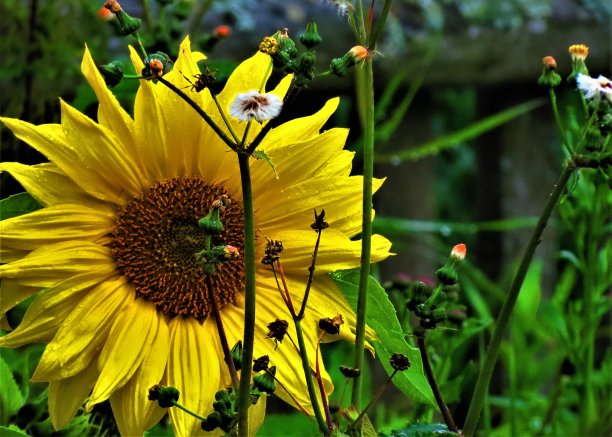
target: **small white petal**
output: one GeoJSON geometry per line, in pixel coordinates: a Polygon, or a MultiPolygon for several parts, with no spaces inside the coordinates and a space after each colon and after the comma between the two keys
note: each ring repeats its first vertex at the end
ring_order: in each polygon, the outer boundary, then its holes
{"type": "Polygon", "coordinates": [[[282,109],[282,102],[279,97],[273,94],[261,94],[256,90],[252,90],[245,93],[238,94],[235,98],[230,107],[230,115],[235,118],[241,121],[248,121],[254,119],[261,123],[262,122],[277,117],[282,109]]]}

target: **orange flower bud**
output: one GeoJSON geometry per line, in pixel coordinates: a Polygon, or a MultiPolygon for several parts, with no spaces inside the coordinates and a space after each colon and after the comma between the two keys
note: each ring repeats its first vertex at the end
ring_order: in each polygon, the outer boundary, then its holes
{"type": "Polygon", "coordinates": [[[459,260],[463,260],[465,258],[466,254],[466,245],[462,243],[458,244],[453,247],[451,253],[451,257],[455,258],[459,260]]]}

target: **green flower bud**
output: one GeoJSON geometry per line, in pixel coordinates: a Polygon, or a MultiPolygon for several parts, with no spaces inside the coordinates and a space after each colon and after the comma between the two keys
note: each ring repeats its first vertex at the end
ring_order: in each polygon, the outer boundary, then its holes
{"type": "Polygon", "coordinates": [[[109,87],[113,87],[120,83],[123,77],[124,73],[122,63],[118,61],[114,61],[110,63],[98,66],[98,69],[103,77],[105,82],[109,87]]]}
{"type": "Polygon", "coordinates": [[[237,371],[241,369],[243,345],[241,340],[239,340],[233,347],[231,350],[231,357],[234,364],[235,370],[238,370],[237,371]]]}
{"type": "Polygon", "coordinates": [[[553,88],[559,85],[561,81],[560,75],[555,71],[556,67],[556,63],[555,59],[551,56],[547,56],[543,58],[543,69],[541,74],[538,80],[538,85],[549,88],[553,88]]]}
{"type": "Polygon", "coordinates": [[[337,76],[341,77],[345,75],[350,67],[366,59],[370,54],[367,48],[360,46],[355,46],[340,58],[335,58],[331,60],[330,66],[332,73],[337,76]]]}
{"type": "Polygon", "coordinates": [[[169,66],[170,60],[169,56],[167,54],[158,51],[157,53],[147,56],[144,61],[145,66],[141,73],[146,78],[162,76],[167,70],[169,66]]]}
{"type": "Polygon", "coordinates": [[[208,415],[205,420],[201,421],[201,429],[208,432],[212,431],[221,426],[222,422],[221,416],[219,412],[214,411],[208,415]]]}
{"type": "Polygon", "coordinates": [[[578,74],[589,75],[585,62],[589,49],[587,45],[581,44],[577,44],[575,45],[571,45],[568,50],[570,55],[572,59],[572,70],[571,74],[567,78],[568,83],[575,84],[578,74]]]}
{"type": "Polygon", "coordinates": [[[160,408],[168,408],[173,406],[175,401],[176,403],[179,398],[179,391],[174,387],[167,387],[159,385],[155,385],[149,389],[148,399],[152,401],[158,401],[160,408]]]}
{"type": "Polygon", "coordinates": [[[118,24],[117,29],[120,36],[126,36],[134,33],[138,31],[141,24],[141,20],[137,18],[132,17],[124,11],[120,9],[120,11],[116,13],[118,24]]]}
{"type": "Polygon", "coordinates": [[[306,47],[310,49],[316,46],[321,43],[322,39],[318,32],[317,25],[314,21],[310,21],[307,25],[304,33],[300,37],[300,42],[306,47]]]}
{"type": "Polygon", "coordinates": [[[435,274],[437,279],[444,285],[455,285],[458,281],[458,277],[454,266],[450,266],[447,264],[437,270],[435,274]]]}
{"type": "Polygon", "coordinates": [[[290,59],[294,59],[298,53],[295,42],[289,37],[288,33],[288,29],[284,28],[282,32],[277,32],[272,36],[279,42],[278,50],[287,54],[290,59]]]}
{"type": "Polygon", "coordinates": [[[223,224],[220,218],[220,208],[212,208],[208,215],[198,221],[198,226],[208,235],[215,235],[220,233],[224,230],[223,224]]]}
{"type": "Polygon", "coordinates": [[[257,375],[253,378],[253,382],[257,389],[262,392],[269,394],[272,394],[275,390],[276,386],[274,377],[276,372],[276,366],[272,366],[265,372],[261,373],[257,375]]]}
{"type": "Polygon", "coordinates": [[[432,318],[435,323],[440,323],[447,320],[447,314],[445,309],[443,308],[435,308],[432,312],[432,318]]]}

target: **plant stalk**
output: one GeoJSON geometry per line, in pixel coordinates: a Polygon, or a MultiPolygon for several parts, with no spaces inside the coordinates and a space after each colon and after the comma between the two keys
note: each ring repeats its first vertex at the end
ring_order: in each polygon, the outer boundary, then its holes
{"type": "Polygon", "coordinates": [[[546,227],[552,212],[576,166],[572,160],[567,162],[554,188],[534,229],[521,260],[500,313],[482,366],[476,384],[467,415],[463,431],[465,436],[471,437],[475,434],[484,399],[487,394],[489,384],[495,365],[503,337],[510,320],[513,310],[536,248],[541,240],[543,232],[546,227]]]}
{"type": "MultiPolygon", "coordinates": [[[[372,60],[369,58],[364,60],[363,67],[357,69],[358,85],[361,89],[363,107],[362,108],[364,124],[363,162],[362,235],[359,287],[357,306],[356,337],[353,368],[363,369],[364,353],[367,291],[370,269],[372,225],[372,187],[374,156],[374,101],[372,60]]],[[[361,374],[353,379],[351,403],[358,410],[361,404],[362,378],[361,374]]]]}
{"type": "Polygon", "coordinates": [[[429,384],[431,388],[441,413],[449,430],[452,432],[458,433],[458,429],[448,408],[444,400],[436,381],[434,373],[430,362],[425,343],[425,332],[422,333],[417,336],[416,334],[418,346],[422,360],[425,373],[429,384]]]}
{"type": "Polygon", "coordinates": [[[295,317],[293,319],[295,325],[300,354],[309,396],[312,404],[314,414],[318,423],[321,432],[326,436],[330,435],[331,431],[328,427],[325,418],[323,417],[316,393],[313,381],[312,369],[311,369],[306,348],[303,331],[301,325],[301,321],[295,317]]]}
{"type": "Polygon", "coordinates": [[[241,373],[237,404],[238,412],[238,431],[240,436],[248,437],[248,409],[250,405],[250,391],[254,343],[256,294],[255,283],[255,234],[253,201],[249,161],[249,156],[243,149],[237,153],[240,171],[243,202],[244,228],[244,253],[245,275],[245,294],[243,350],[241,366],[241,373]]]}

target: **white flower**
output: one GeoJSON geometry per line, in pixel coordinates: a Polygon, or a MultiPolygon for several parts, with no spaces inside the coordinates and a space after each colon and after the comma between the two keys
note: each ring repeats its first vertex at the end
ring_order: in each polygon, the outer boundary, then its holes
{"type": "Polygon", "coordinates": [[[582,74],[578,74],[576,78],[577,86],[585,95],[586,99],[591,99],[598,95],[600,95],[606,98],[612,103],[612,81],[601,75],[596,79],[592,78],[587,75],[582,74]]]}
{"type": "Polygon", "coordinates": [[[235,98],[230,107],[230,114],[235,118],[241,121],[248,121],[254,119],[261,123],[262,122],[277,117],[282,109],[282,102],[278,96],[273,94],[261,94],[256,90],[252,90],[245,93],[238,94],[235,98]]]}

